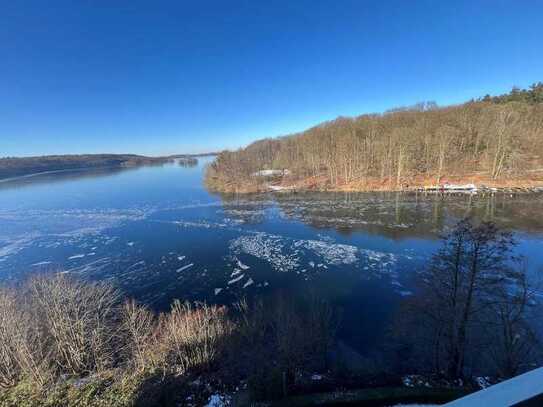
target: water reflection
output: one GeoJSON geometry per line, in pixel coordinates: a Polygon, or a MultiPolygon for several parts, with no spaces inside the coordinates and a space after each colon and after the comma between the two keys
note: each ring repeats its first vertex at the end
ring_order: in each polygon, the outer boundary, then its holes
{"type": "Polygon", "coordinates": [[[263,194],[247,196],[233,195],[220,195],[225,206],[256,205],[264,206],[274,202],[280,209],[282,214],[288,219],[302,222],[318,229],[333,229],[346,236],[359,232],[385,236],[389,238],[435,238],[460,219],[470,216],[476,220],[493,221],[501,227],[529,233],[543,233],[543,219],[540,215],[543,208],[543,194],[481,194],[477,195],[463,194],[449,195],[409,193],[332,193],[317,192],[313,193],[281,194],[263,194]]]}

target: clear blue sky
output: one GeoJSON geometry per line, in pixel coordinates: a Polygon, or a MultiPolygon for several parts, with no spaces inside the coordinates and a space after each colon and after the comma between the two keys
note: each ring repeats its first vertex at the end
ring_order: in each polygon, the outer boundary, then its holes
{"type": "Polygon", "coordinates": [[[473,97],[506,92],[514,85],[525,87],[536,81],[543,81],[543,0],[397,1],[293,1],[135,1],[32,1],[3,1],[0,13],[0,156],[63,153],[131,152],[155,155],[240,147],[259,138],[295,132],[340,115],[355,115],[433,99],[441,105],[461,102],[473,97]]]}

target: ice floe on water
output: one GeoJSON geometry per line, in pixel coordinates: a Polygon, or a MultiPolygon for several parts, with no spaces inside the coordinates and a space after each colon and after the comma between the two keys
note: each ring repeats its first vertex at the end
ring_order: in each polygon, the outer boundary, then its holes
{"type": "Polygon", "coordinates": [[[384,278],[389,279],[392,289],[399,295],[404,296],[413,295],[398,280],[401,274],[400,259],[410,261],[399,254],[368,249],[337,242],[330,236],[318,235],[320,240],[312,239],[300,239],[263,232],[254,232],[246,233],[230,240],[229,245],[232,267],[228,286],[248,277],[243,287],[254,284],[258,287],[263,287],[262,280],[259,281],[260,267],[255,267],[250,260],[265,261],[275,272],[290,272],[295,273],[305,280],[313,279],[320,274],[338,270],[349,271],[357,270],[362,271],[361,277],[365,279],[384,278]],[[243,258],[244,264],[238,256],[251,256],[243,258]]]}
{"type": "Polygon", "coordinates": [[[228,280],[228,285],[230,285],[234,284],[239,281],[243,279],[245,275],[243,274],[242,274],[237,277],[229,281],[228,280]]]}
{"type": "MultiPolygon", "coordinates": [[[[23,222],[25,213],[33,217],[32,223],[45,225],[38,235],[30,235],[28,229],[21,239],[0,239],[0,271],[15,269],[14,265],[19,266],[55,264],[70,273],[88,274],[90,278],[115,279],[125,287],[133,287],[153,299],[170,291],[180,294],[205,292],[205,296],[243,292],[243,288],[251,290],[270,285],[275,286],[276,280],[267,273],[271,271],[298,273],[297,278],[306,280],[321,274],[345,270],[356,270],[367,277],[385,273],[393,282],[398,279],[392,274],[398,259],[406,256],[360,248],[349,243],[356,240],[338,234],[319,231],[319,233],[283,226],[282,203],[265,201],[237,200],[233,202],[197,203],[183,206],[172,202],[171,208],[144,207],[133,209],[26,211],[14,212],[9,215],[23,222]],[[151,227],[160,228],[159,223],[177,232],[170,241],[169,235],[159,247],[140,229],[142,222],[130,226],[128,221],[143,221],[151,227]],[[28,246],[29,255],[26,262],[7,258],[28,246]],[[169,210],[175,211],[207,207],[217,208],[200,212],[183,212],[162,213],[169,210]],[[255,225],[256,221],[269,221],[269,225],[255,225]],[[202,245],[211,250],[199,252],[202,245]],[[190,255],[188,261],[183,252],[190,255]],[[34,248],[43,251],[34,253],[34,248]]],[[[325,203],[306,201],[305,206],[322,208],[325,203]]],[[[404,293],[408,290],[400,284],[393,288],[404,293]]],[[[289,209],[297,211],[296,202],[289,209]]],[[[26,256],[26,251],[17,258],[26,256]]]]}
{"type": "Polygon", "coordinates": [[[229,208],[227,207],[217,212],[222,215],[226,221],[232,224],[248,224],[259,223],[265,220],[266,214],[265,210],[249,206],[248,208],[229,208]]]}
{"type": "Polygon", "coordinates": [[[243,288],[246,288],[253,284],[254,284],[254,282],[252,278],[249,278],[245,283],[243,286],[243,288]]]}
{"type": "Polygon", "coordinates": [[[78,254],[68,257],[68,261],[69,260],[77,259],[85,257],[85,254],[78,254]]]}
{"type": "Polygon", "coordinates": [[[215,229],[222,229],[235,226],[239,224],[239,222],[228,218],[224,218],[222,222],[216,222],[203,219],[198,221],[187,221],[183,220],[167,221],[168,222],[161,221],[157,222],[164,223],[173,223],[179,227],[188,228],[215,229]]]}
{"type": "Polygon", "coordinates": [[[177,269],[176,272],[178,272],[178,273],[190,268],[194,266],[194,263],[190,263],[190,264],[183,266],[177,269]]]}
{"type": "Polygon", "coordinates": [[[27,247],[31,245],[34,240],[39,234],[34,233],[23,237],[11,240],[7,240],[0,248],[0,259],[3,259],[7,257],[12,256],[18,253],[27,247]]]}
{"type": "Polygon", "coordinates": [[[125,272],[134,270],[135,269],[139,269],[143,268],[146,264],[147,263],[143,260],[141,260],[129,266],[125,271],[125,272]]]}
{"type": "MultiPolygon", "coordinates": [[[[302,258],[317,258],[321,260],[318,264],[311,259],[307,264],[312,268],[326,269],[330,266],[351,265],[357,263],[360,259],[360,255],[376,260],[378,255],[389,263],[392,259],[389,254],[370,251],[366,252],[352,245],[336,243],[332,240],[293,239],[288,237],[259,232],[243,235],[230,241],[230,249],[235,255],[246,254],[268,262],[276,271],[291,271],[301,268],[302,258]]],[[[238,263],[238,267],[245,269],[240,261],[235,258],[238,263]]]]}
{"type": "Polygon", "coordinates": [[[290,271],[299,266],[300,258],[294,253],[285,253],[284,247],[288,244],[285,238],[276,235],[268,234],[264,232],[259,232],[248,235],[244,235],[230,241],[230,250],[237,254],[245,253],[267,261],[271,264],[273,268],[279,271],[290,271]]]}
{"type": "Polygon", "coordinates": [[[52,263],[51,261],[43,261],[39,262],[31,264],[31,266],[41,266],[48,265],[52,263]]]}
{"type": "Polygon", "coordinates": [[[360,249],[360,252],[371,262],[379,262],[384,265],[389,265],[393,264],[397,261],[397,257],[394,253],[381,252],[373,250],[367,249],[360,249]]]}
{"type": "Polygon", "coordinates": [[[294,247],[301,247],[314,252],[325,260],[329,264],[335,265],[344,264],[352,264],[358,261],[357,253],[359,249],[355,246],[343,244],[335,244],[328,239],[326,240],[298,240],[294,242],[294,247]]]}
{"type": "Polygon", "coordinates": [[[111,257],[103,257],[82,265],[64,270],[65,273],[75,273],[84,275],[90,273],[98,273],[108,269],[111,263],[111,257]]]}
{"type": "Polygon", "coordinates": [[[237,266],[242,270],[246,270],[250,268],[250,267],[244,264],[238,259],[237,260],[237,266]]]}

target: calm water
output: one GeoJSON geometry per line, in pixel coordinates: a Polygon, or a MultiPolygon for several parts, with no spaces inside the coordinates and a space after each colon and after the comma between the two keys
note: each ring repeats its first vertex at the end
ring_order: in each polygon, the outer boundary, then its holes
{"type": "Polygon", "coordinates": [[[0,184],[0,279],[16,281],[33,272],[58,270],[91,279],[111,280],[126,293],[159,309],[166,309],[174,298],[222,303],[229,303],[240,297],[266,295],[280,289],[294,296],[311,290],[343,307],[342,337],[355,348],[366,351],[377,345],[400,300],[411,293],[411,279],[438,246],[437,236],[467,214],[490,220],[515,231],[519,243],[518,252],[525,255],[531,272],[536,276],[543,267],[543,195],[508,196],[436,196],[385,194],[275,194],[239,197],[212,195],[202,185],[203,167],[211,158],[203,158],[197,167],[189,168],[173,165],[119,171],[105,170],[51,174],[0,184]]]}

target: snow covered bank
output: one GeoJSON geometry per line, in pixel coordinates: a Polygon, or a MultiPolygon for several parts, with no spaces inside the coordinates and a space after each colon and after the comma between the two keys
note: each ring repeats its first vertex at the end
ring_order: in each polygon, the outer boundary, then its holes
{"type": "Polygon", "coordinates": [[[266,170],[260,170],[252,174],[253,176],[258,177],[263,177],[282,176],[289,175],[290,171],[288,169],[276,170],[268,169],[266,170]]]}

